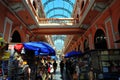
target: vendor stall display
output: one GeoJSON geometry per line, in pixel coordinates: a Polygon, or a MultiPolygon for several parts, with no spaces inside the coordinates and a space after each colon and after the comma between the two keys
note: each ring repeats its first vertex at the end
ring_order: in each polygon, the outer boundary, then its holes
{"type": "MultiPolygon", "coordinates": [[[[31,69],[31,79],[34,80],[35,80],[36,76],[37,76],[37,72],[40,68],[40,64],[41,66],[40,62],[42,58],[43,57],[54,56],[56,55],[55,51],[51,46],[51,45],[45,42],[25,42],[23,43],[18,43],[14,45],[14,52],[12,56],[11,54],[10,61],[9,59],[10,65],[12,67],[9,67],[11,71],[10,72],[9,70],[10,75],[9,75],[12,80],[16,80],[16,79],[18,80],[18,78],[20,75],[19,76],[18,71],[20,71],[19,69],[19,65],[14,65],[15,60],[17,59],[18,62],[20,62],[20,59],[19,61],[17,55],[23,59],[23,63],[25,63],[24,60],[25,60],[31,69]],[[10,74],[12,73],[12,71],[14,71],[13,73],[15,74],[10,74]],[[24,55],[23,53],[24,51],[24,55]],[[15,70],[12,70],[13,69],[15,70]]],[[[44,66],[42,66],[41,70],[44,76],[45,73],[44,66]]],[[[43,64],[45,63],[43,62],[42,62],[43,64]]]]}
{"type": "MultiPolygon", "coordinates": [[[[1,36],[0,39],[0,53],[2,54],[5,50],[6,45],[5,41],[1,36]]],[[[1,56],[1,55],[0,54],[0,56],[1,56]]]]}
{"type": "Polygon", "coordinates": [[[8,45],[5,41],[4,38],[0,37],[0,75],[5,76],[3,75],[8,75],[8,61],[10,56],[10,52],[8,50],[8,45]]]}
{"type": "MultiPolygon", "coordinates": [[[[85,53],[82,54],[84,54],[81,58],[83,63],[85,64],[81,66],[81,73],[82,75],[88,73],[91,67],[92,69],[93,67],[94,77],[94,78],[98,80],[102,78],[102,79],[106,80],[110,80],[110,79],[114,80],[118,80],[120,76],[120,49],[105,49],[107,50],[101,49],[103,50],[91,50],[85,53]]],[[[83,77],[83,80],[87,80],[85,78],[87,77],[83,77]]]]}

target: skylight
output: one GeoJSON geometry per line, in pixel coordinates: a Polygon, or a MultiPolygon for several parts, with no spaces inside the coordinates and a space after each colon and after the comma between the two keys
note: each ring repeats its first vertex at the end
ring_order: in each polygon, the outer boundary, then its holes
{"type": "Polygon", "coordinates": [[[46,15],[47,18],[71,18],[71,13],[72,15],[73,8],[75,1],[76,0],[42,0],[43,8],[44,6],[44,11],[46,15]]]}
{"type": "MultiPolygon", "coordinates": [[[[71,16],[73,11],[75,0],[41,0],[42,2],[42,3],[46,17],[47,18],[71,18],[71,16]]],[[[64,46],[64,41],[66,37],[66,35],[52,35],[52,39],[54,43],[54,47],[55,46],[57,50],[62,50],[62,49],[64,46]]]]}

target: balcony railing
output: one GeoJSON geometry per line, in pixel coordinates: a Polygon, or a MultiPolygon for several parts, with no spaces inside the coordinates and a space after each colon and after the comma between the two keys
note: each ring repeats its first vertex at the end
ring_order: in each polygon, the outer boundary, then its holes
{"type": "Polygon", "coordinates": [[[39,24],[57,24],[70,25],[76,24],[77,20],[78,20],[78,18],[74,19],[75,18],[39,18],[39,24]]]}
{"type": "MultiPolygon", "coordinates": [[[[34,16],[36,16],[36,18],[40,25],[41,24],[57,24],[70,25],[76,24],[78,20],[78,18],[74,19],[76,18],[40,18],[38,15],[37,7],[36,10],[30,0],[28,0],[27,4],[28,4],[32,11],[34,16]]],[[[44,14],[44,13],[43,12],[43,14],[44,14]]]]}

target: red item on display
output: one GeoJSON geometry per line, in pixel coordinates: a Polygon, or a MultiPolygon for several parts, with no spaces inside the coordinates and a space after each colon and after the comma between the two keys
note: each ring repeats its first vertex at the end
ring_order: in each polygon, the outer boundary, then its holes
{"type": "Polygon", "coordinates": [[[23,44],[16,44],[14,47],[15,50],[19,53],[21,53],[22,47],[23,49],[23,44]]]}

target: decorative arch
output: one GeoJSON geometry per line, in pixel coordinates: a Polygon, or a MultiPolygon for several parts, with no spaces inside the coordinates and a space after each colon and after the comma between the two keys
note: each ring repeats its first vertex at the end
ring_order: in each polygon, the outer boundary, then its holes
{"type": "Polygon", "coordinates": [[[11,42],[17,43],[21,43],[21,37],[18,31],[16,31],[18,30],[14,31],[12,35],[12,39],[11,42]]]}
{"type": "Polygon", "coordinates": [[[94,39],[94,43],[95,49],[108,49],[107,46],[106,37],[104,31],[102,29],[98,29],[95,34],[94,39]]]}
{"type": "Polygon", "coordinates": [[[21,42],[23,42],[27,41],[26,34],[26,30],[25,32],[26,28],[25,30],[24,27],[23,28],[22,25],[18,26],[14,27],[11,33],[11,39],[13,35],[16,30],[19,34],[21,38],[21,42]]]}

